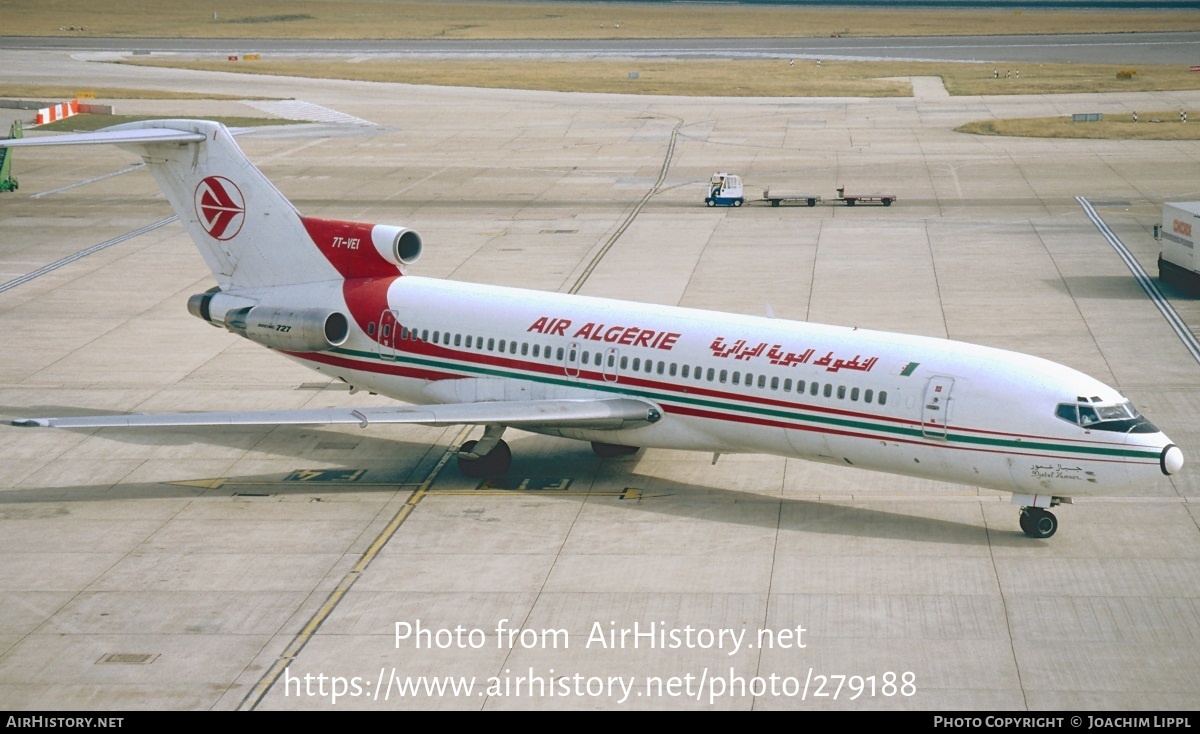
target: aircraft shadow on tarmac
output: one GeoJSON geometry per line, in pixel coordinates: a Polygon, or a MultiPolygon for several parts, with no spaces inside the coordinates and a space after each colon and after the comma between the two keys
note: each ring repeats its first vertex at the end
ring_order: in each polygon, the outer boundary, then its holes
{"type": "MultiPolygon", "coordinates": [[[[521,481],[485,482],[463,478],[450,462],[430,488],[431,495],[452,492],[458,496],[479,488],[481,497],[507,494],[542,499],[612,501],[624,509],[704,522],[730,523],[789,532],[972,546],[1032,547],[1043,543],[1028,539],[1016,528],[983,526],[983,512],[974,523],[923,516],[919,508],[937,501],[917,503],[903,497],[897,501],[910,512],[891,511],[867,507],[855,499],[817,500],[751,492],[678,481],[638,473],[637,466],[645,451],[629,457],[600,460],[586,443],[556,439],[553,453],[520,445],[547,439],[524,435],[513,441],[514,461],[508,476],[553,485],[565,478],[570,480],[567,490],[503,489],[521,481]],[[722,512],[722,508],[751,503],[782,504],[784,512],[722,512]],[[640,488],[633,496],[621,496],[621,488],[640,488]]],[[[203,444],[297,459],[292,473],[210,477],[181,477],[173,482],[145,482],[0,490],[0,507],[25,503],[216,497],[294,496],[409,491],[425,480],[446,450],[445,443],[411,442],[364,433],[354,434],[303,426],[255,427],[127,428],[105,431],[105,439],[128,444],[161,447],[203,444]],[[319,464],[332,481],[295,480],[296,474],[313,471],[314,464],[319,464]],[[352,480],[345,479],[366,466],[366,471],[352,480]]],[[[0,407],[0,415],[84,415],[101,412],[66,406],[0,407]]],[[[708,464],[709,456],[695,452],[694,461],[708,464]]],[[[77,433],[94,433],[103,429],[62,429],[77,433]]],[[[9,514],[0,508],[0,520],[9,514]]]]}

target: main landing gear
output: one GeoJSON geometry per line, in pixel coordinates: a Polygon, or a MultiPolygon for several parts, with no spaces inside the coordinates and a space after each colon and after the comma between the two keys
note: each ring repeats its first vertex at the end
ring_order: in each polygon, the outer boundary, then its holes
{"type": "Polygon", "coordinates": [[[460,447],[457,458],[459,469],[462,474],[469,478],[482,478],[498,476],[505,474],[511,466],[512,458],[511,450],[503,440],[498,441],[491,451],[481,456],[475,454],[474,450],[479,442],[472,440],[466,442],[460,447]],[[480,458],[468,458],[472,453],[480,458]]]}
{"type": "MultiPolygon", "coordinates": [[[[512,453],[507,443],[501,439],[505,426],[487,426],[482,439],[464,442],[456,453],[459,470],[466,478],[485,478],[503,475],[510,469],[512,461],[512,453]]],[[[591,446],[596,456],[603,459],[631,455],[639,451],[641,447],[596,442],[592,442],[591,446]]]]}
{"type": "Polygon", "coordinates": [[[1048,539],[1054,535],[1058,526],[1057,518],[1049,511],[1039,507],[1021,507],[1019,517],[1019,523],[1022,530],[1028,537],[1043,539],[1048,539]]]}
{"type": "Polygon", "coordinates": [[[503,475],[510,469],[512,461],[511,448],[500,438],[506,427],[488,425],[485,430],[484,436],[478,441],[473,440],[465,442],[457,451],[457,459],[460,472],[468,478],[483,478],[503,475]]]}

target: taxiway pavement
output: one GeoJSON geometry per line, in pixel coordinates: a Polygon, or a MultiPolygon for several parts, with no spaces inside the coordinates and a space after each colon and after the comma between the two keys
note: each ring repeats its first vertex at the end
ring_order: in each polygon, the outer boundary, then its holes
{"type": "MultiPolygon", "coordinates": [[[[286,98],[342,114],[311,126],[258,132],[240,139],[248,155],[306,215],[406,224],[426,239],[420,275],[567,291],[668,166],[664,186],[629,224],[581,288],[587,294],[942,336],[1039,354],[1115,384],[1182,447],[1192,463],[1181,474],[1128,496],[1061,507],[1059,533],[1047,542],[1023,537],[1009,499],[996,492],[763,456],[720,457],[657,450],[602,462],[582,443],[511,432],[515,462],[509,481],[480,486],[445,464],[462,430],[415,427],[55,431],[0,427],[0,709],[544,709],[553,708],[1053,710],[1196,709],[1200,674],[1200,471],[1200,368],[1075,199],[1083,196],[1152,274],[1161,201],[1198,199],[1196,143],[1016,139],[959,135],[956,124],[987,117],[1198,107],[1200,93],[950,98],[923,81],[913,99],[691,99],[436,88],[161,70],[82,63],[62,53],[6,51],[0,57],[10,81],[156,87],[286,98]],[[715,170],[741,173],[749,188],[887,190],[900,196],[894,207],[704,208],[703,185],[715,170]],[[473,681],[470,693],[399,692],[406,679],[417,685],[473,681]],[[684,637],[612,639],[620,631],[673,632],[684,637]],[[396,638],[417,625],[436,634],[396,638]]],[[[283,408],[378,404],[187,314],[185,302],[213,281],[179,225],[171,222],[0,292],[0,416],[283,408]]],[[[0,195],[0,284],[172,215],[148,173],[127,154],[113,148],[18,150],[19,192],[0,195]]],[[[119,112],[181,116],[273,114],[248,102],[119,101],[119,112]]],[[[1186,323],[1200,325],[1198,303],[1167,291],[1186,323]]]]}

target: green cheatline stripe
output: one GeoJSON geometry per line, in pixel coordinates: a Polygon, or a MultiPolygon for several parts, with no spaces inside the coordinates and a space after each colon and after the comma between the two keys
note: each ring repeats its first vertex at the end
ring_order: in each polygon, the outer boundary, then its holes
{"type": "MultiPolygon", "coordinates": [[[[386,363],[428,367],[510,379],[516,378],[560,386],[577,387],[641,397],[657,401],[688,405],[720,412],[775,418],[790,421],[877,432],[894,436],[919,439],[924,437],[921,428],[886,424],[878,424],[860,420],[766,406],[737,404],[679,394],[611,384],[579,383],[535,373],[528,373],[482,366],[470,363],[462,364],[398,353],[396,359],[386,359],[376,353],[337,348],[333,353],[386,363]]],[[[969,435],[951,434],[946,439],[948,443],[1034,451],[1047,451],[1088,456],[1125,457],[1158,461],[1158,452],[1152,449],[1096,447],[969,435]]]]}

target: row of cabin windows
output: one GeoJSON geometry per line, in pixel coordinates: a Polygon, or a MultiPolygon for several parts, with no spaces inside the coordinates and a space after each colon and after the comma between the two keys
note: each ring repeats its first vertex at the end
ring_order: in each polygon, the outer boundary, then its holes
{"type": "MultiPolygon", "coordinates": [[[[802,395],[807,391],[810,396],[832,398],[835,393],[838,399],[886,405],[888,392],[832,384],[806,381],[754,373],[702,367],[634,357],[621,356],[620,369],[625,372],[653,374],[724,384],[741,385],[791,393],[802,395]]],[[[487,338],[436,331],[420,330],[401,327],[398,336],[400,341],[421,341],[450,346],[472,348],[484,351],[513,354],[562,361],[566,359],[581,366],[593,365],[610,369],[615,368],[616,360],[614,353],[582,351],[581,356],[575,348],[567,349],[502,339],[487,338]]],[[[391,336],[392,324],[383,324],[382,335],[385,339],[391,336]]],[[[376,329],[375,322],[368,325],[368,334],[374,336],[376,329]]]]}

